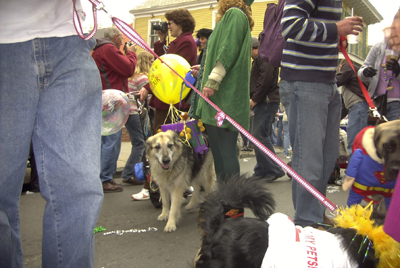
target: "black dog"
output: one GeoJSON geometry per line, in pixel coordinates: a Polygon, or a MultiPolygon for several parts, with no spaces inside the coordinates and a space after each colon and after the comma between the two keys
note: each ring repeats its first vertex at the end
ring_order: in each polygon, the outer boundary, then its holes
{"type": "MultiPolygon", "coordinates": [[[[219,186],[219,190],[211,194],[202,205],[199,216],[199,227],[202,233],[202,244],[196,257],[194,267],[199,268],[244,268],[257,268],[261,267],[269,245],[269,224],[265,221],[273,214],[275,202],[272,196],[265,188],[262,182],[254,179],[241,176],[234,176],[228,182],[219,186]],[[231,208],[249,207],[257,218],[231,218],[225,219],[224,214],[231,208]]],[[[347,267],[377,267],[378,261],[375,257],[375,251],[372,243],[365,243],[365,238],[354,229],[334,228],[324,231],[312,228],[313,232],[321,232],[325,235],[339,236],[338,248],[343,248],[348,257],[342,261],[351,264],[347,267]]],[[[282,255],[289,259],[293,256],[293,252],[286,252],[282,255]]],[[[310,262],[305,266],[301,264],[297,267],[315,267],[314,263],[310,262]]],[[[285,267],[278,264],[273,267],[285,267]]],[[[341,258],[336,255],[331,258],[341,258]]]]}

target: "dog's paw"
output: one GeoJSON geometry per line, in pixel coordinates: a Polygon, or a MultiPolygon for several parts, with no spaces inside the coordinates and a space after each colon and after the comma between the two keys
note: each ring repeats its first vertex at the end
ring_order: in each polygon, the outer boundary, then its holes
{"type": "Polygon", "coordinates": [[[158,220],[161,221],[167,221],[168,219],[168,214],[161,214],[158,216],[158,220]]]}
{"type": "Polygon", "coordinates": [[[173,232],[177,230],[175,229],[177,229],[175,224],[170,224],[168,222],[164,229],[164,232],[173,232]]]}

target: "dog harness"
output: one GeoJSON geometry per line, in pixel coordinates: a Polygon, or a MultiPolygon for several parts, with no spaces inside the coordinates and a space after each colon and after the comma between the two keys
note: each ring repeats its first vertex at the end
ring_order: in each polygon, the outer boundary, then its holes
{"type": "Polygon", "coordinates": [[[338,268],[357,267],[357,264],[350,264],[347,253],[342,249],[341,242],[341,237],[325,231],[318,230],[312,227],[305,227],[295,226],[289,217],[281,213],[274,213],[267,221],[269,225],[268,233],[269,235],[268,244],[268,248],[262,263],[262,268],[271,268],[275,267],[284,268],[296,267],[315,268],[327,267],[334,268],[338,268]]]}

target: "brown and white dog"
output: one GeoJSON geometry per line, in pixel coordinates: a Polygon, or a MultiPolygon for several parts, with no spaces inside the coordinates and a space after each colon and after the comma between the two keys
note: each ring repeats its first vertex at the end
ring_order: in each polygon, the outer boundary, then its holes
{"type": "Polygon", "coordinates": [[[375,195],[380,195],[385,198],[386,208],[389,206],[390,201],[399,171],[400,165],[400,120],[396,120],[380,124],[375,127],[368,127],[363,129],[355,138],[353,149],[353,154],[346,171],[347,176],[343,184],[343,190],[351,189],[347,205],[359,204],[364,197],[375,195]]]}
{"type": "Polygon", "coordinates": [[[400,166],[400,119],[385,123],[379,124],[375,129],[373,141],[376,149],[376,154],[379,158],[383,160],[383,164],[385,165],[385,176],[386,180],[393,180],[397,178],[399,172],[400,166]]]}
{"type": "Polygon", "coordinates": [[[181,214],[180,212],[181,206],[184,200],[183,193],[189,186],[193,186],[194,190],[190,202],[186,206],[187,209],[196,209],[201,201],[201,189],[203,188],[207,196],[213,189],[215,180],[214,161],[210,150],[205,157],[200,163],[196,160],[191,148],[187,145],[183,143],[176,132],[169,130],[165,132],[161,132],[147,139],[146,144],[146,155],[149,161],[151,170],[151,177],[159,186],[162,203],[162,213],[158,216],[158,220],[163,221],[168,221],[163,231],[168,232],[172,232],[176,230],[176,226],[181,214]]]}

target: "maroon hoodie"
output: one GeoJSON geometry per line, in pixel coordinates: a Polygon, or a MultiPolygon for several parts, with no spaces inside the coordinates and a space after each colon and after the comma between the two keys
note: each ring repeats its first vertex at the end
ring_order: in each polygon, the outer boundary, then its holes
{"type": "Polygon", "coordinates": [[[103,90],[106,89],[117,89],[128,93],[128,78],[132,76],[135,70],[136,65],[137,61],[137,57],[135,53],[129,51],[125,57],[120,50],[115,46],[113,42],[105,38],[101,38],[96,40],[97,42],[93,52],[92,56],[100,72],[103,90]]]}

